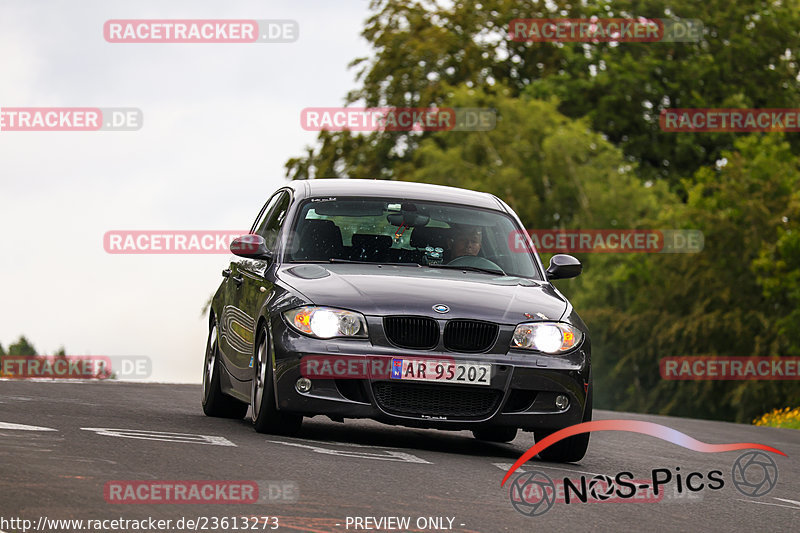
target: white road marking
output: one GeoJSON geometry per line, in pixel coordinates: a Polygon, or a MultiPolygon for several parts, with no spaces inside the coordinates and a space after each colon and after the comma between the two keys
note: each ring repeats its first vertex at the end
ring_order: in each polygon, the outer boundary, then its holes
{"type": "Polygon", "coordinates": [[[794,504],[800,507],[800,502],[788,499],[774,497],[774,499],[785,502],[794,504]]]}
{"type": "Polygon", "coordinates": [[[430,462],[413,455],[407,453],[387,450],[383,453],[371,453],[356,451],[335,450],[318,446],[282,441],[267,441],[269,442],[291,446],[306,448],[312,450],[317,453],[355,458],[359,458],[394,461],[423,464],[431,464],[430,462]]]}
{"type": "Polygon", "coordinates": [[[57,431],[56,429],[43,427],[34,426],[18,424],[2,422],[0,422],[0,430],[5,429],[11,430],[32,431],[57,431]]]}
{"type": "Polygon", "coordinates": [[[397,447],[392,447],[373,445],[367,445],[352,443],[345,442],[325,441],[321,441],[310,439],[303,439],[301,443],[311,443],[323,445],[336,446],[356,447],[361,448],[386,449],[393,449],[397,447]]]}
{"type": "MultiPolygon", "coordinates": [[[[594,476],[603,475],[601,474],[577,470],[559,467],[555,467],[537,464],[535,464],[536,468],[540,468],[556,470],[561,470],[571,472],[586,474],[594,476]]],[[[513,466],[513,463],[490,463],[497,467],[506,472],[513,466]]],[[[515,472],[523,473],[527,471],[519,468],[515,472]]]]}
{"type": "MultiPolygon", "coordinates": [[[[750,503],[766,505],[775,506],[797,510],[800,510],[800,508],[795,506],[785,505],[766,502],[757,501],[753,500],[738,499],[737,501],[748,502],[750,503]]],[[[778,499],[780,498],[775,498],[778,499]]]]}
{"type": "Polygon", "coordinates": [[[223,437],[192,434],[150,431],[148,430],[124,429],[96,428],[80,428],[81,430],[92,431],[100,435],[116,437],[159,441],[181,443],[190,443],[237,447],[235,444],[223,437]]]}

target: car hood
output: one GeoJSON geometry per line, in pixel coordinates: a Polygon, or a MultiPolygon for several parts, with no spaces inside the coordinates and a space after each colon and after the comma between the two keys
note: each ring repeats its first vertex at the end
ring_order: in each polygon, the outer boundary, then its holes
{"type": "Polygon", "coordinates": [[[399,315],[413,315],[437,318],[472,318],[504,324],[515,324],[529,320],[559,320],[566,310],[567,302],[549,283],[511,276],[498,276],[476,272],[421,267],[363,264],[289,264],[280,268],[277,274],[280,280],[305,296],[312,304],[350,309],[374,316],[399,315]],[[433,306],[443,304],[450,308],[447,314],[435,313],[433,306]]]}

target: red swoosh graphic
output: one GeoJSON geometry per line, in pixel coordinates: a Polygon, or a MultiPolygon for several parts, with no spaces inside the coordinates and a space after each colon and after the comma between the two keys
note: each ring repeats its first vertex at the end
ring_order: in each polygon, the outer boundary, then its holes
{"type": "Polygon", "coordinates": [[[659,438],[697,452],[710,453],[724,452],[745,449],[758,449],[775,453],[786,456],[782,451],[762,444],[752,443],[708,444],[697,440],[681,432],[659,424],[643,421],[619,420],[604,420],[580,423],[563,429],[554,433],[537,443],[526,451],[511,467],[501,482],[502,487],[515,470],[547,447],[568,437],[583,433],[597,431],[624,431],[644,434],[659,438]]]}

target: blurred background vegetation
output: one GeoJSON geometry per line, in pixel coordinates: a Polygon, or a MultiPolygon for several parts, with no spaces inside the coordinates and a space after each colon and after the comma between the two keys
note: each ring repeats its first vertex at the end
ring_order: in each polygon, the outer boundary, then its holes
{"type": "MultiPolygon", "coordinates": [[[[2,362],[2,357],[7,355],[10,356],[36,356],[40,355],[36,349],[24,335],[21,335],[17,341],[9,345],[7,352],[0,343],[0,363],[2,362]]],[[[12,374],[6,374],[4,370],[4,366],[0,364],[0,376],[2,378],[12,377],[12,374]]],[[[62,346],[53,356],[65,356],[65,350],[62,346]]]]}
{"type": "MultiPolygon", "coordinates": [[[[0,356],[8,355],[13,356],[29,356],[40,355],[35,348],[25,336],[23,335],[15,342],[9,345],[8,351],[6,351],[0,343],[0,356]]],[[[61,356],[65,355],[65,350],[62,346],[54,355],[61,356]]]]}
{"type": "Polygon", "coordinates": [[[592,332],[597,407],[601,408],[747,422],[772,409],[800,405],[800,384],[796,381],[666,381],[659,378],[658,359],[677,355],[800,356],[800,135],[775,133],[664,133],[659,129],[658,114],[666,108],[799,108],[800,6],[797,1],[723,0],[563,1],[484,0],[447,2],[444,8],[431,1],[373,0],[363,34],[373,48],[372,56],[353,60],[358,87],[344,98],[347,105],[414,107],[490,107],[498,112],[497,128],[484,132],[320,132],[316,145],[285,164],[290,179],[342,177],[421,181],[495,193],[515,209],[528,228],[607,229],[617,228],[694,229],[704,232],[706,248],[699,254],[580,254],[586,273],[577,279],[558,282],[592,332]],[[701,41],[686,43],[527,43],[508,40],[508,23],[515,18],[580,18],[593,16],[619,18],[701,19],[705,29],[701,41]]]}
{"type": "MultiPolygon", "coordinates": [[[[52,361],[56,358],[75,358],[75,356],[67,356],[65,348],[62,346],[51,356],[38,352],[32,343],[22,334],[17,341],[9,345],[7,352],[0,343],[0,363],[2,363],[3,356],[28,356],[44,360],[52,361]]],[[[104,370],[91,377],[98,379],[117,379],[116,373],[104,370]]],[[[67,375],[60,375],[43,371],[40,376],[32,376],[25,374],[25,377],[58,378],[70,377],[67,375]]],[[[20,378],[11,373],[5,373],[6,367],[0,364],[0,378],[20,378]]],[[[86,374],[81,374],[78,378],[86,378],[86,374]]],[[[15,368],[16,364],[12,364],[9,368],[15,368]]],[[[78,359],[80,359],[88,356],[79,356],[78,359]]]]}

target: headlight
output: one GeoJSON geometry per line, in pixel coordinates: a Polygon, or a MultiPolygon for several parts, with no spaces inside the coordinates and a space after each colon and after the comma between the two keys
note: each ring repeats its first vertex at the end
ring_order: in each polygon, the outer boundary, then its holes
{"type": "Polygon", "coordinates": [[[319,338],[348,337],[367,338],[367,328],[364,316],[355,312],[325,307],[306,306],[284,312],[284,316],[289,324],[298,331],[319,338]]]}
{"type": "Polygon", "coordinates": [[[567,352],[580,344],[583,335],[580,330],[567,323],[546,322],[521,323],[515,329],[511,345],[513,347],[532,350],[550,354],[559,354],[567,352]]]}

